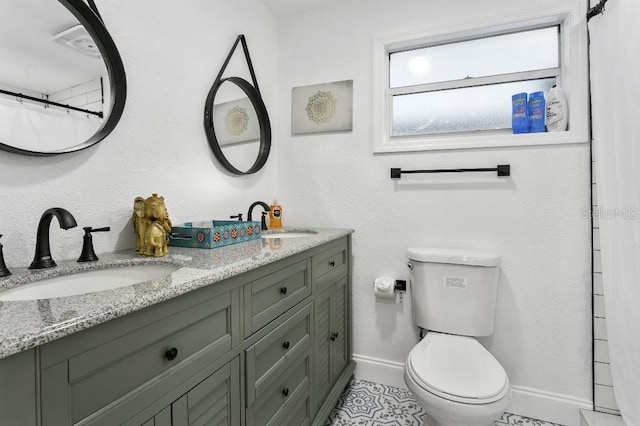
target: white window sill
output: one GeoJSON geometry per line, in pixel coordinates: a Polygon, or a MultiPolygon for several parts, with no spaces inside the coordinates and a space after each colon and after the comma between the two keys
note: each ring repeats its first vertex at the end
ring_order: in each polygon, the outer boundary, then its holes
{"type": "Polygon", "coordinates": [[[385,141],[374,148],[374,154],[417,151],[448,150],[496,147],[514,147],[585,143],[589,141],[587,133],[573,131],[514,134],[510,131],[460,133],[443,135],[434,135],[410,137],[400,137],[385,141]]]}

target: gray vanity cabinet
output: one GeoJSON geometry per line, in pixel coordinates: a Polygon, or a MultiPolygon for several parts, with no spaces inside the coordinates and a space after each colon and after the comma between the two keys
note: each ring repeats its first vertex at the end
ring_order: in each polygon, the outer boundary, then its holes
{"type": "Polygon", "coordinates": [[[351,359],[349,237],[343,237],[221,281],[0,360],[0,424],[10,426],[183,426],[204,424],[242,426],[318,426],[324,423],[354,371],[355,365],[351,359]]]}

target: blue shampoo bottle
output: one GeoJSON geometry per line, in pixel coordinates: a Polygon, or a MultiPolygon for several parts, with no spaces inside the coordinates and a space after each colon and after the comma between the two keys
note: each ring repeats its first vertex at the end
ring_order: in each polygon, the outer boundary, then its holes
{"type": "Polygon", "coordinates": [[[546,113],[544,93],[541,91],[530,93],[528,102],[529,106],[529,123],[530,121],[529,130],[531,133],[540,132],[545,132],[545,119],[546,113]]]}
{"type": "Polygon", "coordinates": [[[512,129],[514,134],[523,133],[529,133],[529,110],[527,98],[527,93],[519,93],[512,96],[512,129]]]}

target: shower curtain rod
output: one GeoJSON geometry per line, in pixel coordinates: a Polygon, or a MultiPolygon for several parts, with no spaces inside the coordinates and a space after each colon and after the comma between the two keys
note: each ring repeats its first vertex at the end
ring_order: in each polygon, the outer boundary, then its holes
{"type": "Polygon", "coordinates": [[[19,98],[46,104],[47,105],[51,105],[85,113],[98,116],[98,117],[103,118],[103,112],[98,112],[85,109],[79,108],[69,105],[55,102],[26,95],[19,93],[4,90],[0,88],[0,93],[12,96],[19,98]]]}

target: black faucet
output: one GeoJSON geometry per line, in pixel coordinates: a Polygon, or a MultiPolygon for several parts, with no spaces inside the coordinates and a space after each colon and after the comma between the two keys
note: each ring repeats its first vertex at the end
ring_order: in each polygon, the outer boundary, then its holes
{"type": "Polygon", "coordinates": [[[55,207],[47,210],[42,214],[38,228],[35,254],[34,259],[28,269],[39,269],[55,267],[56,263],[51,256],[49,240],[49,230],[51,221],[54,216],[57,218],[61,228],[66,230],[77,226],[76,221],[72,214],[63,208],[55,207]]]}
{"type": "Polygon", "coordinates": [[[254,207],[258,205],[260,205],[264,210],[262,213],[261,224],[261,228],[262,230],[266,230],[268,229],[266,223],[266,214],[269,212],[270,208],[265,202],[260,201],[256,201],[250,205],[247,216],[247,221],[252,221],[252,212],[254,207]]]}

